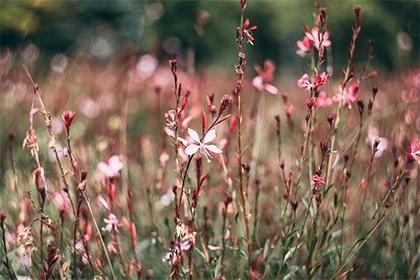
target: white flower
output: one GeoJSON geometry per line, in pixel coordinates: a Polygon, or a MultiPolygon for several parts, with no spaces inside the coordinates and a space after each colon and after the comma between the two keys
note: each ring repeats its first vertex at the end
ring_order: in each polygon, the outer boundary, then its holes
{"type": "Polygon", "coordinates": [[[376,147],[377,151],[375,153],[374,157],[377,158],[381,157],[384,151],[387,149],[388,145],[388,140],[384,137],[379,137],[377,128],[375,127],[370,127],[369,130],[368,135],[368,139],[367,139],[370,144],[372,149],[374,148],[375,142],[378,142],[377,149],[376,147]]]}
{"type": "Polygon", "coordinates": [[[97,167],[102,174],[106,177],[110,178],[114,178],[119,176],[119,171],[123,168],[123,164],[120,159],[118,155],[114,155],[109,159],[108,163],[102,162],[100,162],[97,166],[97,167]]]}
{"type": "Polygon", "coordinates": [[[197,132],[195,130],[188,128],[188,133],[191,138],[195,143],[189,144],[185,149],[185,153],[190,156],[192,156],[198,151],[200,151],[207,159],[211,158],[211,154],[214,153],[218,153],[216,154],[222,153],[222,150],[215,145],[209,145],[208,143],[212,142],[216,137],[216,131],[213,129],[209,130],[205,135],[203,141],[201,141],[199,137],[197,132]]]}

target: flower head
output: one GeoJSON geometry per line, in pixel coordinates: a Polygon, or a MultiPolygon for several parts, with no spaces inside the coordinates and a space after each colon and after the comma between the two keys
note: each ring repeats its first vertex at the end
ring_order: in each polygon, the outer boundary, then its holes
{"type": "Polygon", "coordinates": [[[263,92],[265,91],[274,95],[278,94],[278,89],[270,83],[272,82],[273,76],[275,68],[275,66],[272,61],[268,60],[266,60],[264,64],[264,68],[263,68],[258,65],[255,68],[258,74],[252,81],[253,86],[258,90],[258,91],[263,92]]]}
{"type": "Polygon", "coordinates": [[[189,156],[193,156],[196,152],[200,151],[208,160],[211,158],[212,153],[222,153],[222,150],[215,145],[213,145],[207,144],[213,141],[216,137],[216,131],[213,129],[209,130],[205,135],[201,141],[198,135],[198,133],[194,130],[188,127],[188,133],[191,138],[194,142],[194,143],[188,145],[185,149],[185,153],[189,156]]]}
{"type": "Polygon", "coordinates": [[[310,47],[311,42],[309,38],[305,36],[303,39],[304,40],[298,40],[296,43],[299,49],[296,52],[298,55],[303,57],[308,51],[309,53],[310,47]]]}
{"type": "Polygon", "coordinates": [[[420,165],[420,140],[416,138],[412,140],[411,144],[408,148],[407,157],[418,162],[420,165]]]}
{"type": "Polygon", "coordinates": [[[243,34],[247,37],[248,41],[252,46],[253,44],[254,38],[252,34],[252,31],[258,28],[256,27],[258,26],[252,25],[254,26],[250,26],[250,23],[249,18],[247,18],[244,23],[243,26],[243,34]]]}
{"type": "Polygon", "coordinates": [[[374,157],[378,158],[381,156],[388,146],[388,140],[384,137],[379,137],[377,128],[376,128],[372,126],[372,127],[369,128],[368,135],[368,140],[371,146],[372,150],[374,149],[376,150],[374,156],[374,157]]]}
{"type": "Polygon", "coordinates": [[[112,213],[110,213],[108,218],[104,218],[104,221],[106,224],[105,230],[109,232],[111,232],[112,230],[116,230],[114,231],[119,232],[118,228],[119,224],[119,222],[116,216],[112,213]]]}
{"type": "Polygon", "coordinates": [[[312,176],[312,183],[315,185],[325,185],[325,179],[322,177],[316,174],[312,176]]]}
{"type": "Polygon", "coordinates": [[[329,74],[325,72],[323,72],[323,73],[314,77],[314,81],[312,83],[310,80],[308,74],[305,73],[297,82],[298,87],[303,88],[305,88],[305,90],[310,91],[315,88],[318,88],[325,84],[326,84],[327,80],[328,80],[329,74]]]}
{"type": "Polygon", "coordinates": [[[96,166],[99,170],[105,177],[110,178],[114,178],[119,176],[119,171],[123,168],[123,164],[120,159],[118,155],[114,155],[109,159],[107,163],[105,162],[101,162],[96,166]]]}
{"type": "Polygon", "coordinates": [[[75,116],[75,112],[69,111],[65,111],[67,112],[63,112],[62,115],[63,122],[67,131],[68,132],[72,122],[75,116]]]}
{"type": "Polygon", "coordinates": [[[166,125],[170,128],[174,127],[179,125],[179,119],[177,118],[177,114],[176,110],[172,109],[167,112],[165,112],[164,117],[167,122],[166,125]]]}
{"type": "Polygon", "coordinates": [[[332,99],[336,102],[343,102],[344,105],[348,105],[351,106],[351,103],[356,101],[358,97],[359,83],[354,82],[348,86],[344,87],[344,86],[341,82],[338,87],[338,93],[332,99]]]}
{"type": "Polygon", "coordinates": [[[323,32],[319,32],[319,28],[316,26],[312,28],[313,29],[309,32],[306,32],[305,35],[310,41],[314,46],[318,50],[324,47],[328,47],[331,46],[331,42],[329,39],[329,35],[328,31],[323,32]]]}

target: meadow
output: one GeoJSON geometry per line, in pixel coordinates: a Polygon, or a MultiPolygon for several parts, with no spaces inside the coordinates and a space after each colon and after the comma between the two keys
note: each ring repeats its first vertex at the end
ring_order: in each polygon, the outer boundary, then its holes
{"type": "Polygon", "coordinates": [[[265,26],[255,26],[247,14],[247,6],[256,3],[239,0],[237,6],[240,16],[231,39],[238,51],[231,54],[238,62],[229,69],[211,67],[194,69],[189,61],[175,56],[160,60],[152,53],[141,53],[129,47],[105,63],[89,58],[55,56],[48,71],[39,71],[30,60],[36,53],[32,47],[19,52],[4,48],[0,57],[0,171],[1,279],[361,279],[420,279],[420,68],[412,67],[393,72],[381,72],[375,66],[375,44],[358,38],[363,31],[363,7],[357,6],[347,12],[353,16],[353,23],[347,29],[348,49],[333,49],[347,61],[342,67],[335,66],[331,58],[332,47],[328,26],[328,11],[320,6],[315,7],[311,26],[305,25],[295,49],[306,70],[296,77],[289,73],[279,77],[275,63],[267,58],[258,65],[248,64],[248,52],[256,41],[255,35],[265,26]],[[368,49],[364,60],[356,63],[353,58],[360,48],[368,49]]]}

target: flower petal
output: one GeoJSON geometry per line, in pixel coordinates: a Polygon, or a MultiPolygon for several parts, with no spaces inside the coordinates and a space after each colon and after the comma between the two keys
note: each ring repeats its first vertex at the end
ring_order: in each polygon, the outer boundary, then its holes
{"type": "Polygon", "coordinates": [[[198,150],[199,149],[199,145],[193,144],[191,144],[187,146],[185,150],[185,153],[190,156],[194,155],[198,150]]]}
{"type": "Polygon", "coordinates": [[[190,128],[188,128],[188,133],[189,135],[195,142],[200,143],[200,138],[197,132],[194,130],[190,128]]]}
{"type": "Polygon", "coordinates": [[[205,145],[204,148],[209,151],[213,153],[222,153],[222,150],[215,145],[205,145]]]}
{"type": "Polygon", "coordinates": [[[278,91],[278,89],[274,86],[270,84],[266,84],[265,86],[265,90],[269,93],[275,95],[277,95],[278,91]]]}
{"type": "Polygon", "coordinates": [[[216,138],[216,131],[213,129],[211,129],[211,130],[207,132],[204,138],[203,143],[208,143],[212,141],[216,138]]]}

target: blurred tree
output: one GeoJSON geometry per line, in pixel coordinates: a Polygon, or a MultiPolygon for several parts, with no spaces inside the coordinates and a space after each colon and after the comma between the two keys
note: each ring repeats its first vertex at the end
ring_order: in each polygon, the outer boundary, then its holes
{"type": "MultiPolygon", "coordinates": [[[[0,5],[0,38],[1,48],[18,48],[32,43],[38,46],[42,54],[49,56],[58,52],[75,52],[106,58],[118,51],[120,45],[130,43],[143,52],[152,52],[163,58],[174,56],[194,57],[197,66],[216,63],[230,68],[236,61],[234,36],[239,16],[239,1],[99,1],[1,0],[0,5]],[[201,31],[197,32],[197,23],[204,25],[201,31]]],[[[351,34],[351,25],[353,20],[352,5],[359,4],[363,7],[362,30],[359,41],[362,51],[356,54],[356,60],[364,60],[366,56],[368,38],[375,42],[376,63],[390,70],[405,66],[418,65],[420,44],[419,32],[419,21],[420,3],[416,1],[408,1],[400,0],[392,1],[370,0],[350,1],[329,0],[320,3],[328,9],[328,26],[333,44],[333,57],[336,70],[345,63],[347,47],[351,34]]],[[[252,23],[259,27],[254,33],[256,40],[255,46],[248,48],[250,63],[260,62],[266,58],[272,58],[282,69],[303,70],[302,62],[295,54],[297,40],[302,38],[304,33],[303,23],[312,26],[314,6],[312,1],[280,1],[248,0],[248,14],[252,23]]]]}

